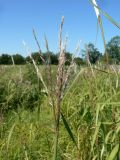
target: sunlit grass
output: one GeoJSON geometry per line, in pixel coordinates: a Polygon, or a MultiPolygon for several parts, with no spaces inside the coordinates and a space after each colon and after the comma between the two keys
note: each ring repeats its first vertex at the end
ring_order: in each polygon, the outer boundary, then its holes
{"type": "MultiPolygon", "coordinates": [[[[93,76],[90,68],[83,69],[82,71],[77,70],[75,81],[73,84],[71,81],[68,87],[68,93],[66,90],[62,103],[62,113],[67,123],[66,127],[61,118],[60,123],[60,131],[59,140],[58,155],[58,159],[105,159],[111,157],[116,157],[120,158],[119,154],[120,129],[120,101],[119,103],[120,95],[120,85],[119,83],[120,77],[118,73],[118,79],[116,79],[116,75],[113,69],[106,70],[108,73],[103,72],[94,70],[95,78],[93,76]],[[70,130],[66,130],[67,124],[70,130]],[[72,135],[69,135],[71,131],[72,135]],[[73,135],[74,141],[72,138],[73,135]]],[[[49,100],[46,95],[43,95],[42,101],[39,101],[39,99],[34,99],[33,107],[32,110],[29,110],[29,99],[24,98],[19,105],[17,109],[10,108],[5,114],[3,118],[0,122],[0,159],[6,160],[7,159],[13,160],[16,159],[52,159],[53,155],[54,145],[54,125],[53,112],[51,107],[49,104],[49,100]],[[28,102],[28,106],[24,106],[27,104],[28,102]]],[[[4,95],[10,101],[4,101],[4,107],[10,103],[12,107],[17,106],[12,101],[17,95],[13,93],[19,92],[18,87],[15,91],[14,84],[14,80],[9,84],[9,79],[5,74],[5,78],[9,85],[5,85],[9,91],[9,95],[4,95]],[[8,97],[12,95],[12,100],[8,97]]],[[[23,91],[27,95],[33,94],[27,89],[27,85],[33,87],[32,90],[37,86],[35,84],[29,83],[25,85],[25,81],[30,82],[29,76],[23,79],[24,83],[19,82],[19,76],[16,81],[21,88],[23,87],[22,93],[23,91]]],[[[8,69],[12,76],[16,77],[19,69],[19,67],[15,69],[11,68],[8,69]],[[12,71],[14,74],[12,75],[12,71]]],[[[27,74],[27,66],[25,71],[24,69],[23,73],[27,74]]],[[[1,108],[3,103],[1,98],[0,102],[1,108]]],[[[1,82],[3,84],[7,82],[1,82]]]]}

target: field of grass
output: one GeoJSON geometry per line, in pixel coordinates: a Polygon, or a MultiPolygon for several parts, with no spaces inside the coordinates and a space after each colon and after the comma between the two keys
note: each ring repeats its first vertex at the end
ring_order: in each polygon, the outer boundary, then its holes
{"type": "MultiPolygon", "coordinates": [[[[97,70],[89,67],[80,68],[82,67],[77,67],[75,72],[72,76],[66,89],[61,104],[61,115],[59,127],[59,136],[57,154],[57,159],[60,160],[120,160],[120,150],[119,148],[120,140],[120,77],[119,70],[112,66],[107,67],[104,69],[97,65],[97,70]]],[[[50,98],[46,93],[41,82],[38,79],[33,65],[26,65],[24,66],[0,66],[0,142],[0,159],[3,160],[49,160],[54,158],[55,136],[53,108],[50,103],[50,98]]],[[[47,78],[46,68],[43,66],[39,66],[39,69],[48,88],[50,88],[49,81],[47,78]]],[[[53,87],[56,83],[56,66],[52,66],[53,87]]]]}
{"type": "MultiPolygon", "coordinates": [[[[109,65],[108,57],[104,32],[100,15],[100,13],[106,17],[110,22],[120,29],[120,25],[105,12],[100,9],[95,2],[90,0],[95,10],[102,35],[105,50],[106,64],[102,65],[99,62],[96,66],[92,66],[89,55],[89,48],[86,47],[86,66],[76,66],[73,55],[69,66],[65,65],[66,60],[65,55],[67,43],[67,38],[66,36],[64,43],[62,39],[62,30],[64,21],[64,17],[62,17],[59,34],[59,47],[58,66],[53,66],[49,65],[50,61],[50,53],[48,56],[47,62],[42,58],[41,49],[34,30],[33,31],[34,38],[38,47],[41,60],[44,65],[38,67],[27,46],[24,43],[25,48],[31,59],[32,64],[23,65],[23,66],[15,65],[13,57],[12,56],[13,66],[7,66],[1,65],[0,68],[0,160],[120,160],[120,70],[119,66],[109,65]]],[[[49,48],[46,36],[45,38],[45,43],[48,54],[49,52],[49,48]]],[[[79,44],[75,52],[77,53],[79,49],[79,44]]]]}

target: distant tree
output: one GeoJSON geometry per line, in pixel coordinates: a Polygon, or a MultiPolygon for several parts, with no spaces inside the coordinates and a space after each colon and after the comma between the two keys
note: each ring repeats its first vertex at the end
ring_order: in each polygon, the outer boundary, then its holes
{"type": "MultiPolygon", "coordinates": [[[[42,61],[40,57],[40,53],[36,52],[33,52],[32,55],[33,58],[37,64],[42,64],[42,61]]],[[[26,62],[31,63],[32,63],[32,61],[30,57],[31,56],[27,56],[26,58],[26,62]]]]}
{"type": "Polygon", "coordinates": [[[85,63],[85,62],[82,58],[78,57],[77,56],[74,60],[75,62],[78,66],[86,64],[85,63]]]}
{"type": "Polygon", "coordinates": [[[58,55],[53,53],[53,52],[50,51],[48,52],[43,53],[43,57],[46,63],[46,64],[50,64],[57,65],[58,63],[58,55]]]}
{"type": "Polygon", "coordinates": [[[12,64],[12,60],[10,55],[6,54],[2,54],[0,57],[0,64],[7,65],[8,65],[12,64]]]}
{"type": "Polygon", "coordinates": [[[16,55],[13,55],[13,57],[15,64],[20,65],[27,63],[25,61],[25,59],[22,55],[18,54],[14,54],[16,55]]]}
{"type": "Polygon", "coordinates": [[[94,44],[90,43],[89,43],[86,48],[88,50],[83,50],[85,56],[87,59],[87,56],[88,56],[91,64],[95,64],[102,56],[102,54],[97,50],[99,49],[95,48],[94,44]],[[88,55],[86,55],[87,53],[88,55]]]}
{"type": "Polygon", "coordinates": [[[58,55],[53,53],[50,55],[51,60],[51,64],[56,65],[58,64],[58,55]]]}
{"type": "MultiPolygon", "coordinates": [[[[42,57],[43,57],[46,63],[47,64],[58,65],[58,61],[59,53],[55,54],[54,53],[50,51],[51,52],[48,52],[42,53],[42,57]]],[[[32,52],[32,56],[35,61],[38,65],[41,64],[43,64],[42,59],[41,61],[40,54],[38,52],[34,52],[33,54],[32,52]]],[[[66,59],[65,65],[70,65],[72,58],[72,53],[68,52],[66,52],[65,55],[65,61],[66,59]]],[[[76,57],[78,58],[75,58],[76,63],[79,65],[84,63],[85,62],[81,59],[83,58],[76,57]]],[[[32,62],[29,56],[27,58],[26,56],[26,61],[30,63],[32,63],[32,62]]]]}
{"type": "Polygon", "coordinates": [[[112,63],[119,63],[120,61],[120,36],[116,36],[114,37],[108,42],[107,47],[107,51],[109,59],[109,62],[112,63]]]}
{"type": "Polygon", "coordinates": [[[32,56],[34,60],[35,60],[37,64],[42,64],[42,59],[41,61],[40,53],[36,52],[35,52],[31,54],[33,55],[32,56]]]}
{"type": "Polygon", "coordinates": [[[31,63],[32,65],[32,62],[29,56],[28,55],[25,59],[26,63],[31,63]]]}
{"type": "MultiPolygon", "coordinates": [[[[58,59],[57,54],[55,54],[52,52],[44,52],[46,53],[42,53],[42,56],[46,63],[46,64],[50,63],[51,64],[57,65],[58,63],[58,59]],[[50,62],[49,60],[50,57],[50,62]]],[[[34,52],[33,54],[32,52],[32,56],[36,63],[39,64],[43,64],[43,62],[41,58],[39,53],[38,52],[34,52]]],[[[29,56],[27,58],[26,56],[26,61],[30,63],[32,63],[32,62],[29,56]]]]}
{"type": "Polygon", "coordinates": [[[70,65],[70,64],[72,60],[72,53],[68,52],[65,53],[65,58],[66,60],[65,65],[70,65]]]}

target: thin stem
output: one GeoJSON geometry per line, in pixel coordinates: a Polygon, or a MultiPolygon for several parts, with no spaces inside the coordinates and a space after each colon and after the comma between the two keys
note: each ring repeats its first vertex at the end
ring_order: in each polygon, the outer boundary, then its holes
{"type": "Polygon", "coordinates": [[[61,102],[61,97],[63,85],[63,76],[64,68],[65,60],[65,56],[64,49],[62,45],[62,30],[64,22],[64,17],[62,17],[62,21],[60,27],[59,42],[59,46],[60,52],[59,57],[59,61],[57,73],[57,77],[56,92],[56,101],[57,99],[55,110],[56,121],[55,126],[55,137],[54,152],[54,158],[52,159],[57,160],[58,147],[59,133],[59,128],[60,118],[61,102]]]}

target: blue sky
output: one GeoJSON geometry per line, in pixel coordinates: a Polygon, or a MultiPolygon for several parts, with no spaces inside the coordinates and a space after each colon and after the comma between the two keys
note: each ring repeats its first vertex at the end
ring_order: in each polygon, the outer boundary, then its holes
{"type": "MultiPolygon", "coordinates": [[[[95,13],[91,5],[88,0],[0,0],[0,53],[7,53],[12,54],[19,53],[26,56],[27,54],[22,43],[23,39],[31,49],[31,51],[37,51],[37,47],[32,34],[32,28],[35,28],[42,50],[45,51],[44,33],[46,34],[49,42],[49,46],[52,51],[57,52],[58,48],[58,34],[61,17],[64,16],[65,18],[64,29],[63,33],[64,37],[67,34],[69,38],[68,51],[73,52],[75,48],[78,41],[82,41],[81,44],[81,48],[83,48],[84,44],[90,42],[95,42],[96,36],[96,28],[97,22],[95,13]]],[[[120,21],[120,14],[119,10],[120,6],[120,0],[98,0],[98,4],[99,4],[101,8],[114,18],[119,24],[120,21]]],[[[112,37],[120,34],[120,30],[115,27],[107,20],[102,16],[104,29],[107,42],[112,37]]],[[[103,45],[101,35],[99,30],[96,46],[100,51],[103,51],[103,45]]]]}

